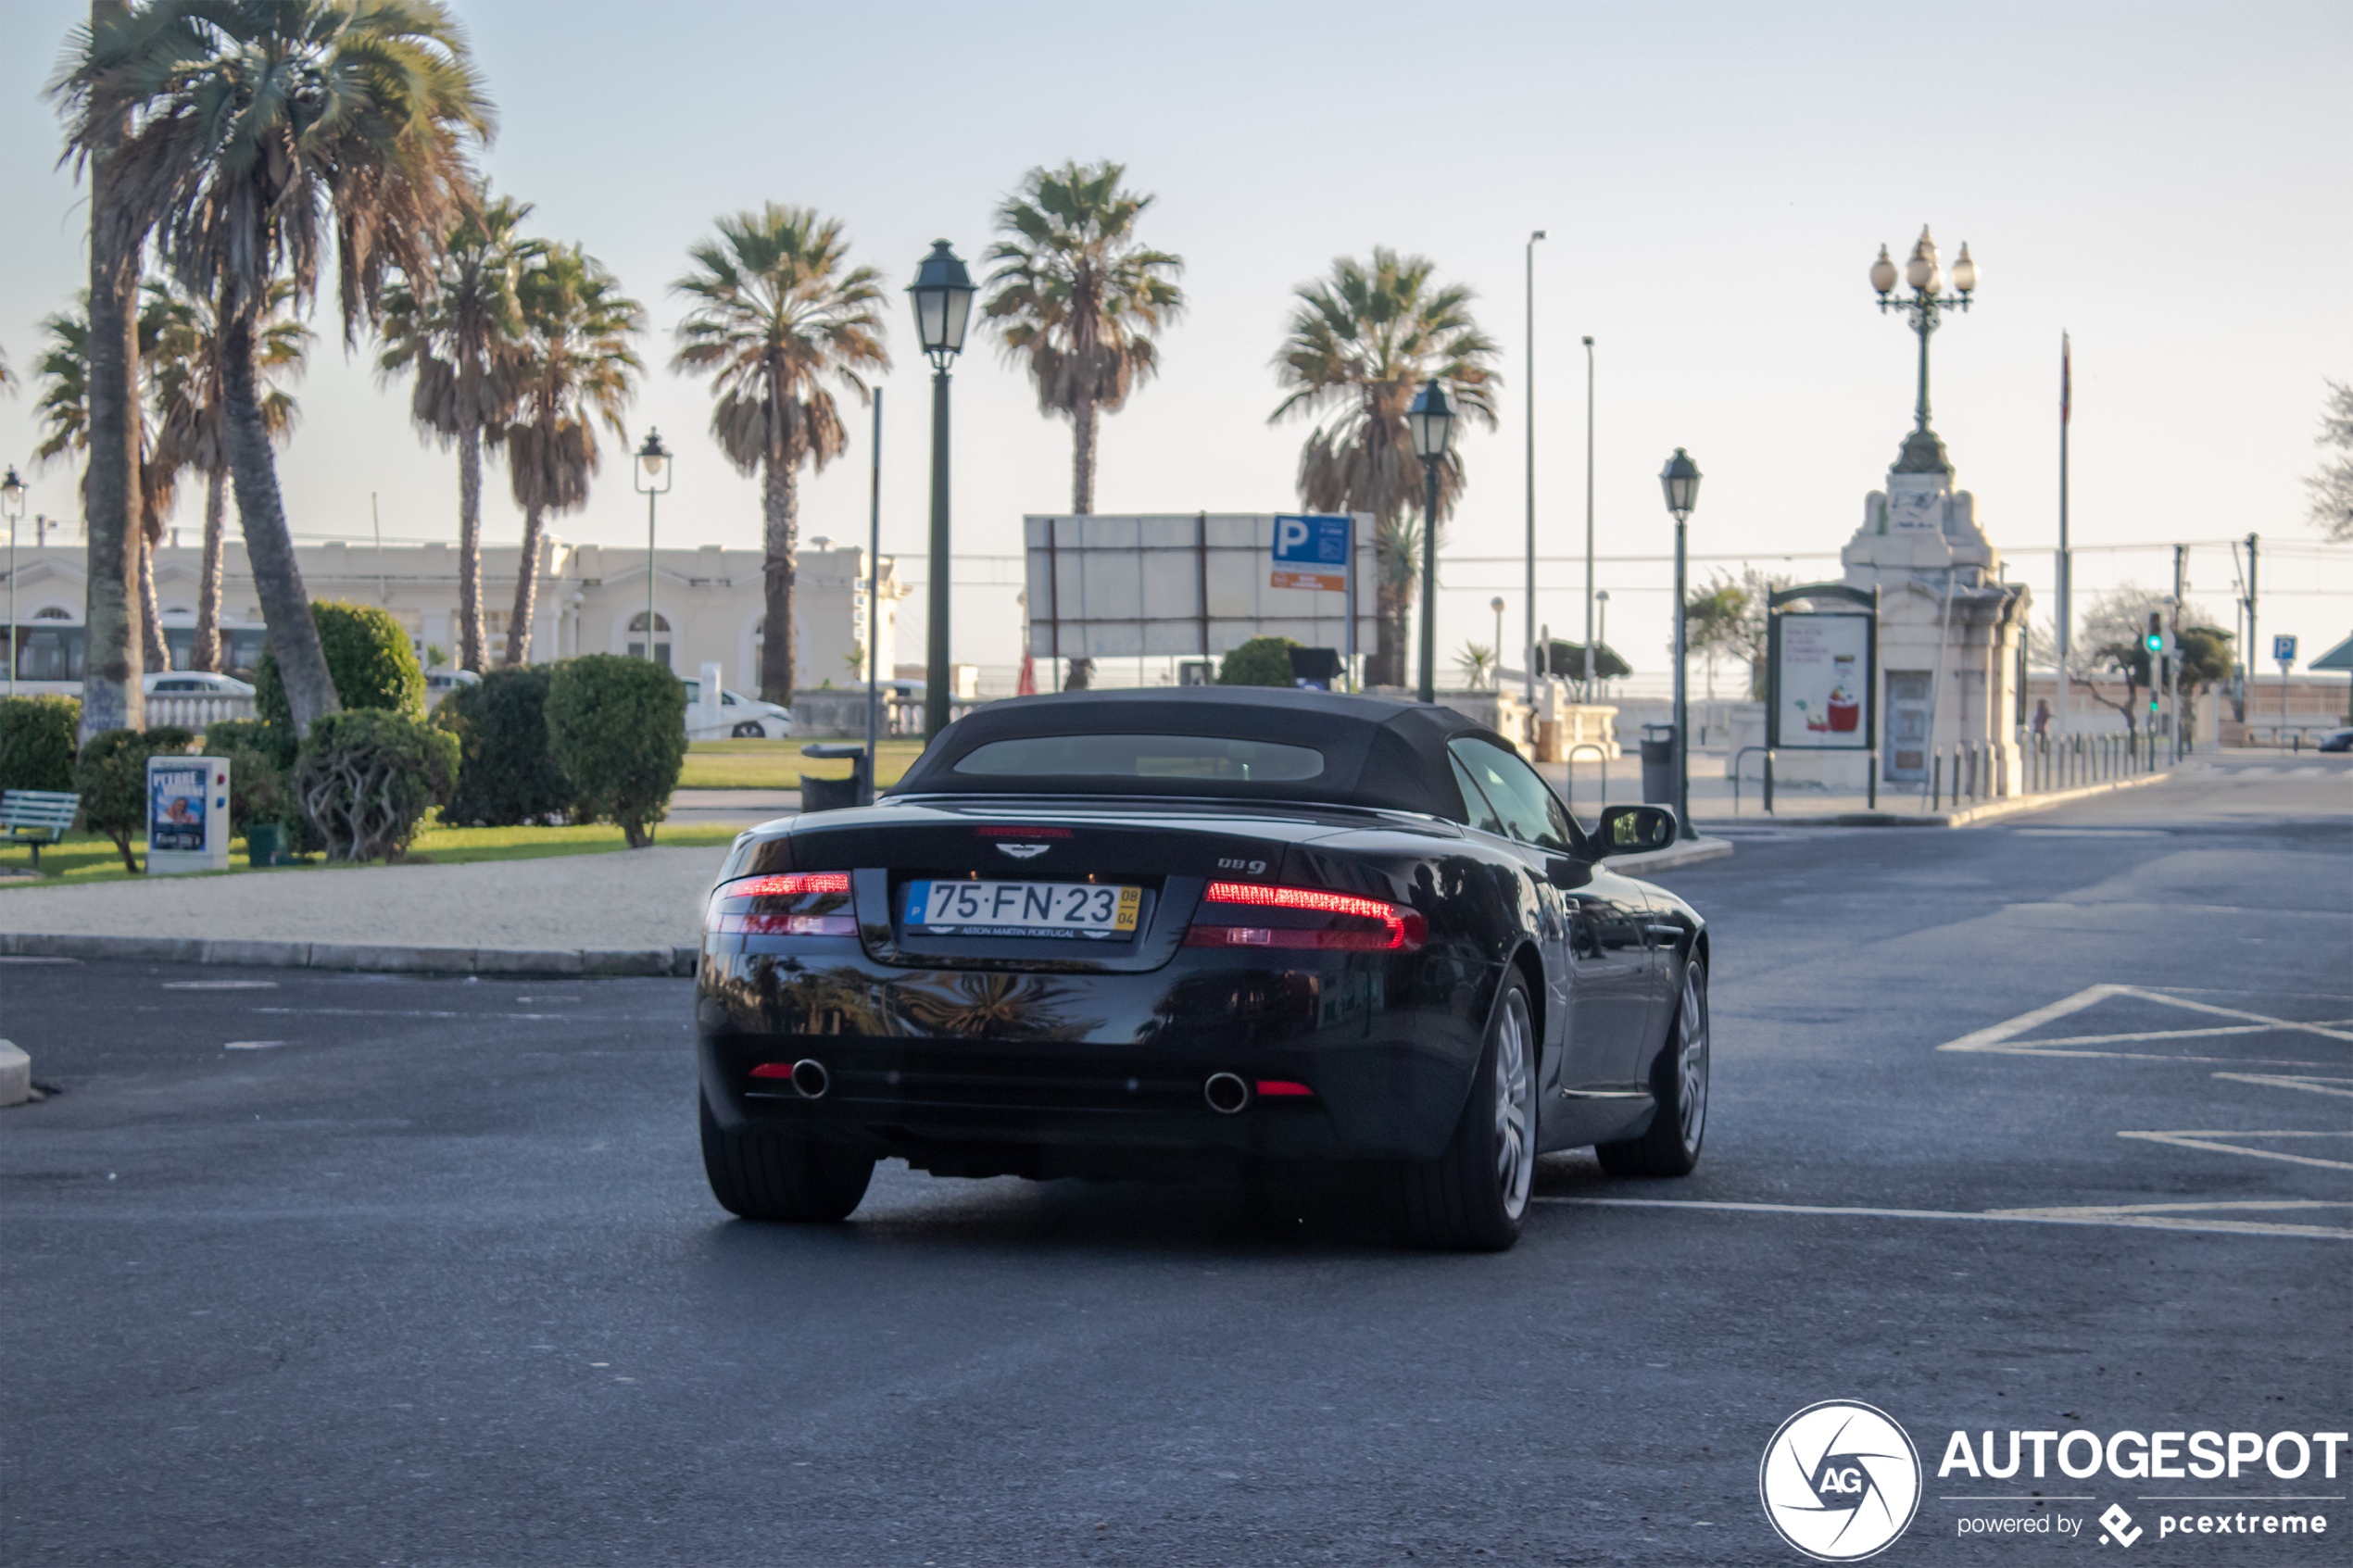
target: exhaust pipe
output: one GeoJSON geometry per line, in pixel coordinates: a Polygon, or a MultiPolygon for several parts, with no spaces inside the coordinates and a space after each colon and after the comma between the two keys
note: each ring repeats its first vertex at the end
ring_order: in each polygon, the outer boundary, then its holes
{"type": "Polygon", "coordinates": [[[1248,1107],[1252,1097],[1251,1087],[1246,1081],[1231,1072],[1218,1072],[1205,1081],[1203,1091],[1206,1102],[1213,1110],[1223,1115],[1238,1114],[1248,1107]]]}
{"type": "Polygon", "coordinates": [[[830,1088],[830,1074],[823,1063],[813,1059],[804,1059],[792,1065],[790,1081],[795,1090],[805,1099],[815,1100],[824,1098],[830,1088]]]}

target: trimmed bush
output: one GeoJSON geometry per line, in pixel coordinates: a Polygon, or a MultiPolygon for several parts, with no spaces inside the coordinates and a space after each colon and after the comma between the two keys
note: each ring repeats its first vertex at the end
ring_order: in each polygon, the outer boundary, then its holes
{"type": "Polygon", "coordinates": [[[458,738],[405,714],[361,709],[324,716],[314,724],[297,760],[294,785],[300,808],[324,839],[329,859],[355,862],[396,857],[404,852],[428,810],[449,800],[459,763],[458,738]]]}
{"type": "Polygon", "coordinates": [[[240,750],[251,750],[273,760],[280,772],[291,770],[300,747],[290,727],[258,720],[215,720],[207,725],[200,739],[210,755],[226,756],[240,750]]]}
{"type": "Polygon", "coordinates": [[[1217,679],[1219,684],[1293,688],[1295,684],[1288,651],[1300,645],[1291,639],[1277,636],[1264,636],[1249,640],[1227,653],[1221,664],[1217,679]]]}
{"type": "MultiPolygon", "coordinates": [[[[422,718],[425,679],[404,628],[382,608],[336,601],[313,602],[310,610],[340,704],[345,710],[387,710],[422,718]]],[[[262,720],[292,733],[291,709],[273,655],[265,648],[257,662],[254,680],[256,709],[262,720]]]]}
{"type": "Polygon", "coordinates": [[[81,706],[76,699],[61,696],[0,698],[0,788],[64,792],[73,790],[76,735],[81,706]]]}
{"type": "Polygon", "coordinates": [[[684,686],[668,670],[649,660],[596,653],[556,664],[544,710],[554,759],[573,783],[582,821],[606,816],[622,825],[631,847],[651,844],[651,825],[661,821],[683,768],[686,750],[684,686]]]}
{"type": "Polygon", "coordinates": [[[477,686],[461,685],[446,695],[434,711],[432,724],[458,737],[461,757],[456,793],[442,813],[442,822],[460,825],[519,825],[540,822],[572,810],[575,793],[571,781],[551,752],[546,709],[552,671],[546,666],[508,666],[489,671],[477,686]]]}
{"type": "Polygon", "coordinates": [[[73,787],[80,792],[82,818],[89,831],[105,834],[114,841],[130,872],[143,871],[132,847],[134,839],[145,839],[147,807],[146,762],[150,757],[187,755],[195,737],[189,731],[172,726],[157,726],[145,731],[115,730],[94,736],[82,751],[75,769],[73,787]]]}

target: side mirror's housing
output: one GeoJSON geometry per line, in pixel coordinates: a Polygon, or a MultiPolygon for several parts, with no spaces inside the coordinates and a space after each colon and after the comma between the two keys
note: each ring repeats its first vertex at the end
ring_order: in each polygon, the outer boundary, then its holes
{"type": "Polygon", "coordinates": [[[1650,805],[1617,805],[1604,808],[1592,838],[1595,856],[1627,855],[1666,848],[1675,843],[1680,824],[1670,808],[1650,805]]]}

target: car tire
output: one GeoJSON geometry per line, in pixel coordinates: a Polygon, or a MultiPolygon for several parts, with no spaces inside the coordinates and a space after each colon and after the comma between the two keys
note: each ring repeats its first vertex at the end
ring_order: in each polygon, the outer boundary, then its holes
{"type": "Polygon", "coordinates": [[[844,1220],[860,1205],[870,1183],[876,1160],[842,1146],[803,1136],[748,1130],[733,1131],[720,1127],[706,1099],[699,1099],[700,1144],[709,1185],[721,1206],[743,1220],[825,1224],[844,1220]]]}
{"type": "Polygon", "coordinates": [[[759,721],[747,721],[736,723],[733,728],[731,733],[732,738],[765,738],[765,728],[759,721]]]}
{"type": "Polygon", "coordinates": [[[1649,1128],[1639,1137],[1595,1146],[1603,1169],[1613,1175],[1670,1177],[1688,1175],[1696,1167],[1705,1135],[1709,1078],[1709,1026],[1705,959],[1695,951],[1686,962],[1676,1011],[1651,1073],[1655,1110],[1649,1128]]]}
{"type": "Polygon", "coordinates": [[[1538,1039],[1524,980],[1515,968],[1499,996],[1468,1096],[1449,1144],[1435,1160],[1403,1163],[1389,1171],[1390,1216],[1402,1239],[1411,1246],[1453,1251],[1501,1251],[1517,1241],[1530,1197],[1536,1145],[1538,1039]]]}

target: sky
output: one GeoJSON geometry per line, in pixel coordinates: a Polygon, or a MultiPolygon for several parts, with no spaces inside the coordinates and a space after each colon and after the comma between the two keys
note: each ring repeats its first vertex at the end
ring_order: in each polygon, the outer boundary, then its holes
{"type": "MultiPolygon", "coordinates": [[[[500,119],[483,168],[549,238],[581,243],[648,306],[653,325],[628,440],[657,425],[680,458],[660,517],[664,544],[758,546],[760,494],[711,443],[709,385],[668,369],[686,249],[723,214],[777,200],[833,214],[892,294],[882,476],[884,551],[920,558],[928,516],[928,379],[899,291],[936,237],[979,267],[997,206],[1034,165],[1112,157],[1154,199],[1140,232],[1185,259],[1189,310],[1162,341],[1163,372],[1102,425],[1097,511],[1290,510],[1305,421],[1267,422],[1280,396],[1270,368],[1296,288],[1378,244],[1431,257],[1503,347],[1500,424],[1460,433],[1469,483],[1441,564],[1441,650],[1493,638],[1492,596],[1521,617],[1531,383],[1540,567],[1538,615],[1563,636],[1582,630],[1587,335],[1594,337],[1594,522],[1600,556],[1663,558],[1673,545],[1655,475],[1677,445],[1706,474],[1690,532],[1696,583],[1746,560],[1806,581],[1829,575],[1910,424],[1916,340],[1877,307],[1866,274],[1881,243],[1901,260],[1925,222],[1950,261],[1966,240],[1982,270],[1977,307],[1934,338],[1934,421],[1987,530],[2047,616],[2056,538],[2059,336],[2074,342],[2071,525],[2079,591],[2170,581],[2172,542],[2191,542],[2190,595],[2227,626],[2238,589],[2226,538],[2264,537],[2262,633],[2297,633],[2307,659],[2353,632],[2353,546],[2322,550],[2302,491],[2328,380],[2353,381],[2353,300],[2330,272],[2353,248],[2342,155],[2353,140],[2353,9],[2343,5],[1982,4],[1957,10],[1836,5],[745,4],[463,0],[455,6],[500,119]],[[1533,352],[1526,328],[1528,234],[1535,229],[1533,352]]],[[[1070,427],[1039,413],[1026,374],[977,332],[954,371],[955,658],[990,665],[1017,659],[1020,518],[1069,507],[1070,427]]],[[[368,538],[373,503],[387,540],[456,537],[456,467],[325,315],[281,477],[296,534],[368,538]]],[[[0,13],[0,343],[21,375],[38,350],[38,321],[86,282],[85,211],[42,90],[83,6],[10,0],[0,13]]],[[[1670,571],[1655,559],[1604,561],[1612,644],[1656,671],[1669,634],[1670,571]]],[[[849,454],[802,485],[802,536],[864,537],[871,416],[856,410],[849,454]]],[[[552,526],[581,542],[642,543],[645,511],[613,447],[587,508],[552,526]]],[[[31,469],[31,388],[0,405],[0,458],[27,469],[35,511],[73,515],[75,471],[31,469]]],[[[522,521],[496,469],[485,481],[487,535],[519,538],[522,521]]],[[[901,615],[902,658],[922,646],[921,599],[901,615]]]]}

